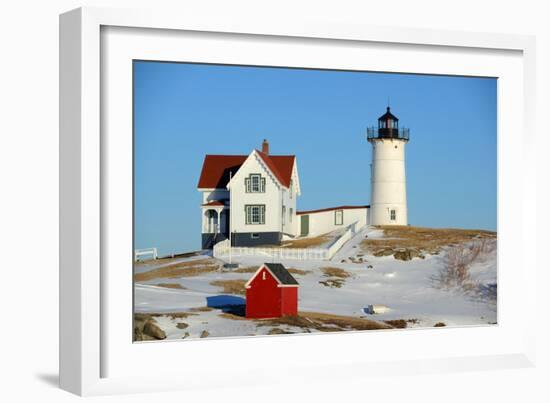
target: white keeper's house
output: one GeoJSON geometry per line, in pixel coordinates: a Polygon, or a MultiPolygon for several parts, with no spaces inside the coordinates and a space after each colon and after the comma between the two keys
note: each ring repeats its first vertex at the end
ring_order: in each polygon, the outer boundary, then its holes
{"type": "Polygon", "coordinates": [[[202,194],[202,249],[210,249],[218,242],[230,238],[233,246],[279,245],[284,236],[297,237],[316,236],[355,224],[359,228],[368,225],[407,225],[406,185],[405,174],[405,146],[409,138],[409,130],[398,128],[398,120],[387,107],[387,112],[378,119],[378,128],[367,128],[367,138],[373,148],[371,170],[371,205],[340,206],[307,211],[297,211],[297,198],[302,194],[296,156],[292,155],[270,155],[267,139],[263,141],[261,150],[253,150],[247,155],[206,155],[197,188],[202,194]]]}

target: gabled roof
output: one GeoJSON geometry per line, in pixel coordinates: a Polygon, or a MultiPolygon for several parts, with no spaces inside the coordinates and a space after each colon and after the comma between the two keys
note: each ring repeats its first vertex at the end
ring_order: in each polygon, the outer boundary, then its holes
{"type": "Polygon", "coordinates": [[[206,155],[203,164],[199,181],[197,187],[205,189],[221,188],[225,189],[230,177],[230,171],[234,177],[234,175],[247,158],[249,156],[243,155],[206,155]]]}
{"type": "MultiPolygon", "coordinates": [[[[225,189],[229,181],[231,171],[231,176],[235,176],[236,173],[248,157],[245,155],[206,155],[204,160],[200,177],[197,187],[200,189],[225,189]]],[[[257,150],[255,150],[267,167],[281,184],[286,187],[290,186],[295,159],[295,156],[269,155],[257,150]]]]}
{"type": "Polygon", "coordinates": [[[245,285],[245,287],[249,287],[249,286],[257,275],[258,275],[265,266],[269,272],[270,272],[279,284],[279,286],[298,286],[299,284],[289,271],[281,264],[277,263],[264,263],[255,273],[245,285]]]}
{"type": "Polygon", "coordinates": [[[292,275],[282,264],[276,263],[264,263],[264,266],[266,266],[274,276],[278,279],[281,284],[288,285],[298,285],[298,283],[292,275]]]}
{"type": "Polygon", "coordinates": [[[269,155],[262,152],[258,150],[255,150],[261,158],[282,185],[288,188],[290,184],[292,177],[292,170],[294,165],[295,157],[291,155],[285,156],[269,155]]]}

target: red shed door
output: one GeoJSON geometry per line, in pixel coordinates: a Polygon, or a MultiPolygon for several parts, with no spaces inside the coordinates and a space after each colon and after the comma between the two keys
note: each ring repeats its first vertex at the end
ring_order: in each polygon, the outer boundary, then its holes
{"type": "Polygon", "coordinates": [[[262,269],[250,284],[250,286],[246,291],[246,317],[253,318],[269,318],[281,316],[281,288],[278,287],[278,282],[269,272],[266,268],[262,268],[262,269]]]}

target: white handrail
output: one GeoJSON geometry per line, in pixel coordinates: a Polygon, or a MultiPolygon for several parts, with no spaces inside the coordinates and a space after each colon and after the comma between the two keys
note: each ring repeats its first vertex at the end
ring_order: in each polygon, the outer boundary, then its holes
{"type": "Polygon", "coordinates": [[[152,255],[154,260],[158,259],[158,254],[156,246],[152,248],[138,249],[135,250],[135,254],[134,259],[136,262],[140,256],[148,255],[152,255]]]}
{"type": "Polygon", "coordinates": [[[229,239],[216,243],[213,248],[213,255],[217,258],[223,258],[231,255],[236,256],[254,256],[261,257],[267,255],[273,259],[284,260],[330,260],[342,247],[349,240],[358,232],[357,227],[358,222],[353,222],[346,230],[329,248],[292,248],[270,247],[230,247],[229,239]]]}

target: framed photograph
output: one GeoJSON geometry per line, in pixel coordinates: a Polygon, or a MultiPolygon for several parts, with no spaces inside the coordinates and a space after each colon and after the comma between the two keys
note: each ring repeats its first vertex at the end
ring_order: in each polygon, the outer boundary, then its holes
{"type": "Polygon", "coordinates": [[[528,236],[534,229],[534,183],[525,179],[533,162],[526,158],[533,146],[534,39],[524,36],[370,27],[315,22],[219,21],[155,12],[85,8],[63,14],[60,19],[61,144],[60,382],[64,389],[84,395],[261,384],[293,378],[311,379],[388,374],[522,367],[532,365],[534,353],[532,321],[516,321],[533,313],[535,267],[528,236]]]}

